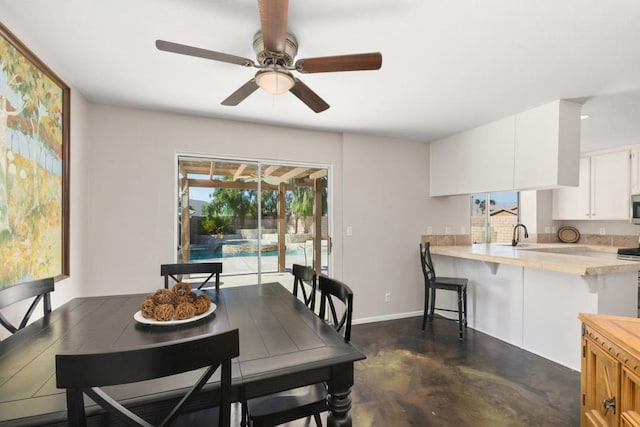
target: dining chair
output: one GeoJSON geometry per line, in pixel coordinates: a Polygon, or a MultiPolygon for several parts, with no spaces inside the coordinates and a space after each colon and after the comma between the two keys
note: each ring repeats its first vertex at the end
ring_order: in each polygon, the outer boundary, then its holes
{"type": "Polygon", "coordinates": [[[104,387],[150,380],[206,368],[197,381],[180,399],[172,409],[167,408],[166,414],[154,412],[144,415],[160,426],[169,425],[186,412],[185,408],[202,389],[213,374],[220,368],[220,380],[219,401],[213,402],[211,406],[219,406],[218,426],[230,427],[231,401],[231,360],[239,355],[239,337],[238,328],[223,333],[192,337],[171,342],[126,348],[121,350],[92,353],[65,353],[56,355],[56,387],[66,389],[68,422],[70,426],[87,426],[84,398],[85,394],[106,411],[106,416],[99,422],[106,425],[111,425],[118,421],[131,425],[149,426],[154,425],[135,413],[134,403],[120,402],[105,391],[104,387]],[[161,417],[165,417],[158,423],[161,417]]]}
{"type": "Polygon", "coordinates": [[[204,280],[198,284],[196,284],[197,289],[200,289],[206,285],[211,278],[215,276],[215,287],[217,292],[219,290],[220,282],[220,275],[222,272],[222,262],[206,262],[204,263],[188,263],[166,264],[161,264],[161,276],[164,276],[164,286],[167,290],[169,287],[169,278],[173,279],[176,283],[181,281],[182,275],[189,274],[208,274],[204,280]]]}
{"type": "Polygon", "coordinates": [[[292,269],[292,273],[294,277],[293,295],[297,297],[298,295],[298,289],[300,289],[303,301],[313,312],[315,308],[316,292],[317,283],[315,271],[310,267],[297,264],[293,264],[292,269]]]}
{"type": "Polygon", "coordinates": [[[422,325],[422,331],[424,332],[426,324],[427,316],[432,323],[435,310],[454,312],[458,314],[459,333],[459,338],[463,339],[463,327],[467,329],[467,293],[468,279],[457,277],[442,277],[436,275],[435,270],[430,251],[430,242],[420,243],[420,257],[422,269],[424,277],[425,291],[424,309],[422,325]],[[457,295],[457,310],[436,307],[436,290],[456,291],[457,295]]]}
{"type": "Polygon", "coordinates": [[[54,291],[54,278],[51,277],[17,284],[0,290],[0,309],[4,308],[20,301],[26,300],[30,298],[34,298],[26,313],[17,327],[10,322],[0,313],[0,324],[8,330],[12,334],[25,327],[41,299],[43,303],[43,314],[46,318],[51,311],[51,304],[50,293],[54,291]]]}
{"type": "MultiPolygon", "coordinates": [[[[328,410],[327,401],[328,392],[326,383],[319,383],[248,400],[247,404],[248,416],[252,427],[270,427],[298,419],[313,416],[318,427],[322,426],[320,413],[328,410]]],[[[331,325],[346,341],[350,341],[353,304],[353,292],[346,284],[321,274],[318,283],[321,295],[319,317],[331,325]]]]}

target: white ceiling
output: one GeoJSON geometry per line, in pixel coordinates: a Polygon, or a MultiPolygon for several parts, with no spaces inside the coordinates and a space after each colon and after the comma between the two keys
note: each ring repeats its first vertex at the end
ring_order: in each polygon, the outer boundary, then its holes
{"type": "MultiPolygon", "coordinates": [[[[225,107],[219,103],[255,74],[255,69],[158,51],[153,44],[157,38],[255,59],[251,40],[261,24],[256,0],[0,0],[0,20],[73,88],[82,93],[90,101],[230,119],[324,130],[354,132],[429,141],[561,98],[585,102],[585,112],[599,95],[604,96],[598,105],[605,115],[621,116],[616,100],[621,98],[632,107],[630,120],[639,126],[640,84],[640,0],[294,0],[289,3],[289,30],[299,41],[298,58],[380,51],[384,57],[381,71],[371,71],[297,75],[332,107],[317,115],[291,94],[277,96],[257,91],[237,107],[225,107]]],[[[598,116],[593,111],[592,126],[597,128],[598,116]]],[[[630,134],[638,139],[638,126],[630,134]]]]}

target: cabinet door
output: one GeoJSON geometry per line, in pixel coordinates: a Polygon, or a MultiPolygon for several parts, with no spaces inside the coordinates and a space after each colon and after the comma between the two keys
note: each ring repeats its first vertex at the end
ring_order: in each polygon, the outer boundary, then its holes
{"type": "Polygon", "coordinates": [[[590,218],[590,178],[591,160],[589,156],[580,158],[579,173],[579,187],[569,187],[553,190],[553,220],[584,220],[590,218]]]}
{"type": "Polygon", "coordinates": [[[629,172],[630,166],[629,153],[628,149],[623,151],[615,152],[592,156],[591,173],[592,191],[591,208],[591,219],[600,220],[629,220],[629,206],[630,196],[629,185],[630,177],[629,172]]]}
{"type": "Polygon", "coordinates": [[[638,414],[640,411],[640,377],[636,374],[626,368],[622,368],[622,373],[621,388],[619,408],[623,421],[624,419],[623,425],[640,426],[640,415],[638,414]]]}
{"type": "Polygon", "coordinates": [[[631,150],[631,157],[630,174],[631,178],[630,189],[631,194],[640,194],[640,148],[635,148],[631,150]]]}
{"type": "Polygon", "coordinates": [[[600,426],[604,425],[617,427],[619,418],[618,402],[619,392],[620,364],[611,356],[603,351],[595,344],[585,339],[583,374],[583,396],[582,425],[595,425],[600,426]]]}

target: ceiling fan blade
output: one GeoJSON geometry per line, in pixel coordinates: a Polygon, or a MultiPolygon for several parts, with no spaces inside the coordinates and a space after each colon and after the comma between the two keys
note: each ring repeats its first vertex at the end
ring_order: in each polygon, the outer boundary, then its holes
{"type": "Polygon", "coordinates": [[[256,83],[254,78],[252,78],[223,101],[221,104],[227,106],[236,106],[250,95],[256,90],[258,89],[258,85],[256,83]]]}
{"type": "Polygon", "coordinates": [[[299,59],[295,64],[297,71],[304,73],[315,73],[345,71],[372,70],[380,69],[382,64],[382,55],[378,52],[373,53],[369,53],[335,56],[299,59]]]}
{"type": "Polygon", "coordinates": [[[265,49],[272,52],[284,53],[286,44],[288,11],[288,0],[258,0],[261,22],[261,28],[265,49]]]}
{"type": "Polygon", "coordinates": [[[329,108],[328,104],[300,80],[295,78],[295,85],[289,90],[293,94],[315,112],[318,113],[324,111],[329,108]]]}
{"type": "Polygon", "coordinates": [[[254,62],[250,59],[214,51],[204,49],[186,45],[160,40],[156,40],[156,46],[159,50],[191,56],[214,60],[229,63],[235,64],[247,67],[256,66],[254,62]]]}

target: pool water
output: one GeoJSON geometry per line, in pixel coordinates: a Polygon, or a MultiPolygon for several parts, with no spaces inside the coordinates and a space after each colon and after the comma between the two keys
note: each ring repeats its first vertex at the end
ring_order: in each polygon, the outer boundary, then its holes
{"type": "MultiPolygon", "coordinates": [[[[253,252],[249,252],[232,254],[225,254],[221,251],[216,251],[209,249],[202,249],[192,248],[190,252],[190,259],[193,260],[216,259],[221,258],[244,257],[250,256],[253,257],[257,256],[257,250],[253,252]]],[[[286,249],[286,256],[304,256],[304,251],[301,249],[286,249]]],[[[274,251],[262,252],[262,256],[277,256],[278,250],[274,251]]],[[[326,251],[323,247],[322,254],[326,256],[326,251]]],[[[312,252],[308,249],[307,256],[310,256],[312,252]]]]}

